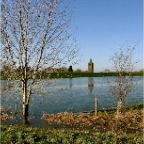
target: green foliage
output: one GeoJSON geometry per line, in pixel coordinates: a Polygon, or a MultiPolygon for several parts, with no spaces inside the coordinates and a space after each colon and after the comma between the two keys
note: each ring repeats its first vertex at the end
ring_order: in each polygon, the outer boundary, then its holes
{"type": "Polygon", "coordinates": [[[73,72],[72,66],[69,66],[68,70],[69,72],[73,72]]]}
{"type": "Polygon", "coordinates": [[[133,144],[137,143],[138,144],[142,144],[143,142],[142,134],[138,133],[130,134],[123,133],[118,135],[118,134],[110,132],[98,132],[82,131],[74,130],[54,129],[44,129],[27,127],[27,128],[15,126],[16,127],[1,126],[1,143],[6,144],[6,143],[13,144],[18,144],[25,143],[29,144],[34,143],[39,143],[43,144],[48,143],[54,143],[59,144],[57,143],[72,144],[114,144],[121,143],[126,144],[128,143],[133,144]]]}
{"type": "MultiPolygon", "coordinates": [[[[37,78],[40,78],[40,75],[42,79],[51,78],[68,78],[83,77],[96,77],[111,76],[116,76],[116,73],[114,72],[107,72],[109,73],[105,72],[94,73],[78,72],[59,72],[47,73],[47,72],[43,70],[44,71],[38,71],[36,75],[37,78]]],[[[5,80],[7,79],[7,76],[3,73],[5,72],[1,71],[0,79],[5,80]]],[[[133,76],[143,76],[143,72],[135,72],[134,71],[133,76]]],[[[31,77],[32,79],[32,76],[30,70],[28,74],[30,79],[31,77]]]]}

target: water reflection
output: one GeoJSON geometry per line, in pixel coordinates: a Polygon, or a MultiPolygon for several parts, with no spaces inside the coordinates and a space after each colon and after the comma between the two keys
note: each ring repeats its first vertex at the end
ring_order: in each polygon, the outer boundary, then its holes
{"type": "Polygon", "coordinates": [[[90,92],[91,93],[92,93],[94,85],[94,78],[92,77],[88,77],[88,88],[90,92]]]}
{"type": "Polygon", "coordinates": [[[69,78],[69,88],[72,88],[72,78],[69,78]]]}

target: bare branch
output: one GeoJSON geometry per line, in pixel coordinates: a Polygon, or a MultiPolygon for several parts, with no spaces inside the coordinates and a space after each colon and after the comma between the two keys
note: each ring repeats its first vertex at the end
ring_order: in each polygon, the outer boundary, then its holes
{"type": "Polygon", "coordinates": [[[10,1],[2,0],[2,25],[1,29],[2,41],[2,60],[5,67],[4,71],[6,79],[13,80],[20,80],[21,91],[23,99],[23,108],[26,109],[27,105],[29,105],[30,98],[35,89],[35,86],[39,84],[41,80],[42,75],[41,75],[40,71],[47,67],[57,67],[65,63],[73,62],[77,54],[76,47],[68,43],[71,36],[68,31],[71,19],[71,12],[64,4],[63,0],[40,0],[42,1],[36,0],[34,1],[30,0],[24,1],[26,0],[16,0],[10,1]]]}

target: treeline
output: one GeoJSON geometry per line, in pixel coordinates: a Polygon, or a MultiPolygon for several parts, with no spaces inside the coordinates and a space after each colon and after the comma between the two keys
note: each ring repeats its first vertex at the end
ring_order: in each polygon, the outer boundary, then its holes
{"type": "MultiPolygon", "coordinates": [[[[66,71],[68,72],[63,71],[65,72],[60,71],[48,72],[44,70],[40,70],[42,71],[38,71],[36,74],[36,78],[39,79],[46,79],[51,78],[49,79],[56,78],[69,78],[84,77],[97,77],[112,76],[117,76],[117,73],[115,72],[99,72],[95,73],[81,72],[70,72],[66,71]]],[[[7,76],[4,71],[1,71],[1,74],[0,79],[3,80],[7,80],[7,76]]],[[[135,76],[143,76],[143,72],[133,72],[132,75],[135,76]]],[[[32,79],[33,75],[33,70],[29,70],[28,73],[29,80],[30,79],[32,79]]],[[[16,75],[18,76],[13,79],[18,79],[20,78],[20,74],[18,70],[17,70],[15,74],[16,75]]],[[[126,72],[125,75],[128,75],[126,72]]]]}
{"type": "MultiPolygon", "coordinates": [[[[113,72],[105,73],[106,72],[93,73],[89,73],[79,72],[81,73],[75,72],[69,72],[65,73],[53,73],[49,74],[49,78],[68,78],[83,77],[97,77],[112,76],[117,76],[117,73],[113,72]]],[[[132,75],[135,76],[143,76],[143,73],[141,72],[133,72],[132,75]]],[[[43,74],[43,78],[47,78],[47,74],[43,74]]]]}
{"type": "MultiPolygon", "coordinates": [[[[109,76],[113,76],[116,74],[114,73],[92,73],[78,72],[67,72],[63,73],[53,73],[49,74],[49,77],[52,78],[68,78],[83,77],[98,77],[109,76]]],[[[47,74],[43,74],[43,78],[47,78],[47,74]]]]}
{"type": "MultiPolygon", "coordinates": [[[[67,78],[84,77],[95,77],[112,76],[117,76],[117,73],[115,72],[113,72],[107,69],[102,72],[90,73],[87,71],[83,71],[80,69],[73,70],[72,66],[69,66],[69,68],[63,67],[57,68],[53,68],[51,67],[36,71],[35,69],[31,67],[27,67],[27,73],[28,79],[32,79],[34,75],[36,79],[40,79],[55,78],[67,78]]],[[[9,77],[12,80],[18,79],[17,80],[21,79],[24,72],[24,70],[20,67],[11,67],[7,65],[3,65],[0,71],[0,79],[3,80],[7,80],[9,77]]],[[[132,72],[132,73],[123,72],[125,76],[126,75],[132,74],[134,76],[143,76],[143,70],[139,70],[141,71],[132,72]]]]}

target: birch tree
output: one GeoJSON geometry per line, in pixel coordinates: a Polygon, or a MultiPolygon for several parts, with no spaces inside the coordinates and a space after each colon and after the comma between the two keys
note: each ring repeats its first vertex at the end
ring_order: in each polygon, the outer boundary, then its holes
{"type": "Polygon", "coordinates": [[[133,78],[134,78],[132,74],[134,67],[133,54],[134,48],[130,48],[124,49],[120,48],[117,52],[115,52],[111,59],[114,70],[116,74],[115,76],[110,79],[107,80],[110,93],[113,96],[117,99],[117,107],[116,118],[117,118],[122,115],[123,111],[123,107],[125,98],[127,97],[130,92],[134,89],[134,83],[133,78]]]}
{"type": "Polygon", "coordinates": [[[65,6],[65,2],[61,0],[1,0],[1,38],[2,56],[1,61],[2,65],[5,65],[4,73],[8,80],[17,80],[21,88],[21,93],[23,101],[22,104],[22,113],[24,117],[28,117],[30,99],[32,94],[37,90],[36,86],[41,82],[42,75],[37,73],[44,68],[50,68],[63,66],[69,62],[74,63],[76,62],[74,60],[77,55],[77,48],[70,42],[71,34],[69,33],[69,29],[72,13],[72,11],[65,6]]]}

